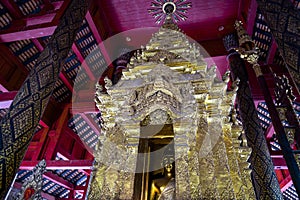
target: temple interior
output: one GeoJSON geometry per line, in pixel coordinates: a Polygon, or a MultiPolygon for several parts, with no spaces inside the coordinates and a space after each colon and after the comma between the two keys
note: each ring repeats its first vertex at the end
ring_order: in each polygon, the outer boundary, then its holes
{"type": "Polygon", "coordinates": [[[1,199],[43,199],[47,200],[106,199],[140,200],[187,199],[285,199],[296,200],[300,194],[300,65],[300,11],[300,0],[225,0],[206,1],[200,0],[0,0],[0,179],[1,199]]]}

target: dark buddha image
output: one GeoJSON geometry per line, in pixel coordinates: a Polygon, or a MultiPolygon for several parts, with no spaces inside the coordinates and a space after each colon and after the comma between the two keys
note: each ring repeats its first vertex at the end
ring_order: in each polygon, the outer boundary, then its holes
{"type": "Polygon", "coordinates": [[[154,179],[152,181],[151,185],[150,200],[160,200],[171,199],[175,199],[175,170],[174,163],[166,162],[164,164],[163,172],[159,174],[155,175],[153,175],[154,179]]]}
{"type": "Polygon", "coordinates": [[[144,152],[145,153],[142,159],[139,159],[137,166],[140,166],[143,171],[144,172],[136,174],[136,187],[141,189],[137,190],[136,195],[134,199],[157,200],[170,200],[175,199],[175,162],[174,137],[173,123],[169,120],[167,124],[145,125],[141,127],[141,132],[144,139],[141,139],[139,145],[139,151],[140,153],[144,152]]]}

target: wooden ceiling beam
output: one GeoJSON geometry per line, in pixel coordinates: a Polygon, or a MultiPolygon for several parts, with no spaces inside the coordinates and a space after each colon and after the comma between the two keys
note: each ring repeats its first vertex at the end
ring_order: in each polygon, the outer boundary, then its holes
{"type": "Polygon", "coordinates": [[[274,38],[273,38],[271,46],[269,50],[267,60],[267,64],[272,64],[274,60],[275,55],[277,50],[277,46],[278,47],[274,38]]]}
{"type": "MultiPolygon", "coordinates": [[[[46,168],[48,170],[91,170],[93,165],[94,160],[46,160],[47,165],[46,168]]],[[[37,165],[39,161],[25,161],[23,160],[20,167],[21,170],[31,170],[37,165]]]]}
{"type": "Polygon", "coordinates": [[[36,142],[37,144],[34,149],[34,152],[33,150],[31,157],[32,155],[31,160],[38,160],[41,154],[43,147],[45,141],[46,141],[48,130],[49,132],[49,127],[44,127],[44,128],[39,131],[39,132],[35,134],[32,141],[30,142],[29,147],[32,145],[34,139],[34,141],[36,141],[35,138],[37,135],[39,138],[40,139],[36,142]]]}
{"type": "Polygon", "coordinates": [[[288,169],[286,163],[285,159],[282,157],[272,157],[272,161],[275,169],[288,169]]]}
{"type": "Polygon", "coordinates": [[[85,18],[97,42],[98,46],[99,47],[102,54],[108,66],[109,65],[112,63],[110,58],[107,52],[106,48],[99,32],[95,24],[92,16],[90,12],[88,11],[85,18]]]}
{"type": "MultiPolygon", "coordinates": [[[[38,13],[40,14],[35,14],[30,17],[21,20],[21,15],[18,10],[19,10],[17,6],[12,6],[8,7],[14,18],[20,18],[12,22],[13,26],[7,29],[0,31],[0,43],[17,41],[20,40],[31,39],[48,36],[51,36],[54,32],[58,24],[59,20],[64,13],[66,9],[70,3],[70,0],[65,0],[64,2],[60,1],[55,3],[53,7],[54,10],[42,12],[38,13]]],[[[1,0],[7,3],[5,4],[10,4],[10,0],[1,0]]]]}
{"type": "Polygon", "coordinates": [[[1,83],[0,85],[0,92],[9,92],[1,83]]]}
{"type": "Polygon", "coordinates": [[[84,113],[80,113],[79,115],[83,118],[90,128],[99,136],[100,136],[100,131],[101,131],[99,127],[98,129],[98,126],[93,119],[89,116],[88,116],[84,113]]]}
{"type": "Polygon", "coordinates": [[[6,101],[9,100],[13,100],[16,95],[18,91],[11,91],[9,92],[10,91],[6,92],[0,93],[0,102],[6,101]]]}
{"type": "Polygon", "coordinates": [[[95,104],[95,102],[74,102],[72,105],[72,106],[70,110],[71,114],[76,115],[74,114],[88,113],[92,113],[99,112],[95,104]]]}
{"type": "Polygon", "coordinates": [[[95,77],[90,68],[87,64],[85,60],[85,59],[81,53],[79,49],[75,43],[73,43],[72,48],[73,51],[77,57],[80,62],[82,67],[86,72],[91,81],[95,81],[95,77]]]}
{"type": "Polygon", "coordinates": [[[22,70],[22,72],[26,74],[26,76],[29,72],[28,71],[23,64],[11,51],[5,44],[1,44],[1,41],[0,43],[0,51],[4,58],[10,65],[14,65],[18,67],[18,68],[22,70]]]}
{"type": "Polygon", "coordinates": [[[257,2],[255,1],[257,0],[251,0],[250,6],[248,14],[247,25],[247,33],[251,36],[252,36],[254,27],[255,25],[256,14],[258,6],[257,2]]]}
{"type": "Polygon", "coordinates": [[[33,43],[37,48],[41,53],[44,49],[44,46],[42,44],[39,39],[35,38],[30,40],[33,42],[33,43]]]}
{"type": "Polygon", "coordinates": [[[292,186],[293,183],[290,175],[286,177],[280,184],[281,192],[283,192],[291,186],[292,186]]]}
{"type": "Polygon", "coordinates": [[[5,109],[9,108],[13,100],[17,93],[17,91],[13,91],[11,92],[6,92],[0,93],[0,109],[5,109]]]}
{"type": "Polygon", "coordinates": [[[44,24],[37,25],[33,26],[27,27],[20,26],[22,27],[11,28],[5,31],[0,31],[0,43],[11,42],[20,40],[31,39],[36,38],[49,36],[53,34],[57,26],[57,24],[55,23],[46,23],[44,24]]]}
{"type": "Polygon", "coordinates": [[[15,2],[16,1],[10,0],[0,0],[1,4],[8,10],[10,15],[14,18],[16,19],[20,19],[24,17],[24,16],[15,2]]]}
{"type": "Polygon", "coordinates": [[[61,71],[59,75],[59,77],[65,85],[72,93],[74,95],[76,95],[76,91],[73,90],[73,83],[68,77],[64,71],[61,71]]]}
{"type": "Polygon", "coordinates": [[[12,21],[12,25],[7,29],[0,31],[0,42],[10,42],[27,39],[38,38],[40,37],[52,35],[58,23],[59,22],[52,22],[57,14],[56,10],[52,13],[48,13],[43,15],[36,15],[36,16],[12,21]]]}
{"type": "Polygon", "coordinates": [[[266,140],[269,141],[270,141],[274,134],[275,133],[274,128],[272,123],[271,123],[265,133],[266,140]]]}
{"type": "MultiPolygon", "coordinates": [[[[18,6],[15,2],[16,1],[10,0],[0,0],[0,1],[4,7],[8,10],[11,16],[15,19],[20,19],[24,17],[24,16],[18,6]]],[[[44,4],[42,5],[41,6],[42,10],[37,14],[30,15],[32,16],[36,16],[42,13],[49,13],[54,10],[57,10],[61,8],[64,2],[65,1],[60,1],[52,2],[48,0],[43,0],[44,4]]]]}
{"type": "MultiPolygon", "coordinates": [[[[88,145],[83,142],[79,136],[80,135],[78,135],[75,133],[74,132],[71,128],[67,127],[65,129],[65,133],[69,134],[70,135],[74,138],[77,143],[81,144],[83,148],[87,150],[87,154],[88,152],[92,157],[93,155],[94,150],[89,147],[88,145]]],[[[64,153],[64,156],[67,156],[68,159],[71,160],[72,160],[70,156],[73,156],[71,155],[68,156],[66,155],[64,153]]],[[[75,148],[76,148],[76,146],[72,147],[75,148]]]]}
{"type": "Polygon", "coordinates": [[[61,186],[67,189],[72,190],[74,189],[74,185],[68,181],[57,175],[51,172],[45,172],[43,175],[43,177],[55,183],[56,184],[61,186]]]}
{"type": "Polygon", "coordinates": [[[60,116],[57,120],[55,125],[54,128],[53,126],[54,130],[49,131],[48,136],[48,140],[46,148],[45,157],[46,160],[51,160],[55,155],[55,151],[57,147],[59,139],[67,122],[69,114],[69,108],[66,106],[60,116]]]}

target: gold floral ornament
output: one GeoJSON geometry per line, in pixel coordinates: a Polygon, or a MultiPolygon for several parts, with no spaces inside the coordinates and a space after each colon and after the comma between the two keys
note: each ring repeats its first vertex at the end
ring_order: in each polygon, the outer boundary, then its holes
{"type": "Polygon", "coordinates": [[[165,21],[165,20],[168,16],[175,22],[181,21],[185,21],[187,18],[186,12],[192,7],[192,3],[190,1],[186,0],[178,0],[180,1],[173,0],[167,1],[157,0],[153,0],[151,4],[151,8],[148,9],[148,12],[156,19],[156,23],[159,24],[165,21]]]}
{"type": "Polygon", "coordinates": [[[253,65],[253,68],[257,77],[262,75],[261,69],[259,63],[258,65],[259,53],[259,48],[255,46],[255,44],[246,31],[243,27],[243,25],[241,21],[237,21],[235,22],[235,26],[239,39],[239,41],[240,47],[236,48],[236,50],[240,55],[240,57],[248,62],[253,65]]]}

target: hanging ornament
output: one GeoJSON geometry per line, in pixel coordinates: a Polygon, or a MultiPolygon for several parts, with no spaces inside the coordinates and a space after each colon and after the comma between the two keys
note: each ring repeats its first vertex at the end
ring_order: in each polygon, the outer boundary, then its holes
{"type": "Polygon", "coordinates": [[[157,24],[159,24],[162,22],[164,22],[166,17],[170,16],[173,21],[177,23],[179,21],[185,21],[187,18],[186,12],[192,7],[192,3],[188,0],[153,0],[148,11],[155,19],[157,24]]]}

